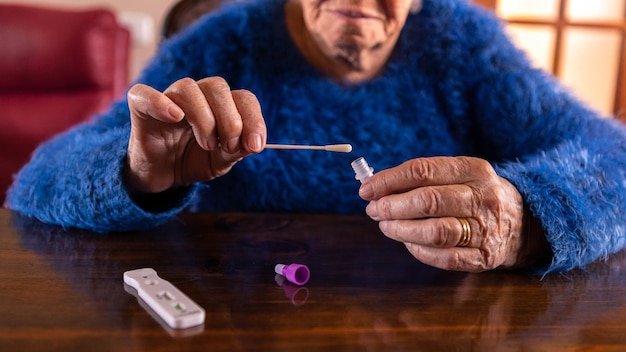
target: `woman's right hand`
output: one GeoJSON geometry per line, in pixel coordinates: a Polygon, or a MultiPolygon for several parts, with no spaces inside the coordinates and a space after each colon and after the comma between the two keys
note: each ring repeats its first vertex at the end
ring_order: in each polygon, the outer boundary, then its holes
{"type": "Polygon", "coordinates": [[[142,84],[136,84],[128,91],[128,102],[131,119],[131,130],[124,173],[125,181],[131,192],[156,193],[178,186],[186,186],[195,182],[208,181],[225,174],[243,157],[263,151],[266,139],[266,127],[262,114],[260,105],[255,95],[245,90],[231,90],[225,80],[219,77],[210,77],[198,81],[188,78],[178,80],[162,92],[142,84]]]}

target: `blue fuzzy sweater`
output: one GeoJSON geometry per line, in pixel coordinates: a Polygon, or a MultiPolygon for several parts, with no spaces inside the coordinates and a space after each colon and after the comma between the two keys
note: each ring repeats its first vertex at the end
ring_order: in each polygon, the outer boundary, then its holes
{"type": "Polygon", "coordinates": [[[130,199],[122,183],[121,173],[129,136],[129,112],[124,98],[112,105],[109,111],[42,145],[18,175],[7,197],[8,207],[48,223],[103,232],[145,229],[167,221],[184,209],[214,211],[337,213],[363,214],[366,203],[358,197],[358,185],[349,162],[363,155],[376,170],[392,167],[411,158],[440,155],[470,155],[490,160],[499,174],[514,183],[534,215],[541,223],[555,255],[546,272],[576,268],[623,248],[626,240],[626,129],[613,119],[603,118],[577,100],[551,76],[531,67],[527,59],[512,45],[496,19],[462,0],[425,0],[420,13],[410,14],[396,49],[381,77],[357,86],[346,86],[324,78],[304,60],[289,36],[283,18],[285,0],[259,0],[233,4],[202,19],[185,32],[165,42],[138,80],[161,90],[185,75],[198,79],[215,75],[225,77],[233,89],[245,88],[258,95],[268,127],[268,142],[278,143],[313,144],[352,143],[353,154],[268,150],[241,161],[230,173],[211,182],[161,196],[162,208],[145,210],[130,199]]]}

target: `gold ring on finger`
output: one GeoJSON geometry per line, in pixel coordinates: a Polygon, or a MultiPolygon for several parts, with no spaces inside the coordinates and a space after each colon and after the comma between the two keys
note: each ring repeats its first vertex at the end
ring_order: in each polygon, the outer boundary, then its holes
{"type": "Polygon", "coordinates": [[[457,217],[457,220],[460,222],[462,229],[461,237],[456,245],[456,247],[464,247],[468,246],[471,240],[471,230],[469,222],[466,218],[457,217]]]}

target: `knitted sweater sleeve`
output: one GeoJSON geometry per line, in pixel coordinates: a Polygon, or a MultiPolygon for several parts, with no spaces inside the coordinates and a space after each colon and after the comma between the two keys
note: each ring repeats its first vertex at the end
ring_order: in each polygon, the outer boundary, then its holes
{"type": "Polygon", "coordinates": [[[483,38],[467,51],[476,61],[463,75],[468,78],[470,110],[475,122],[473,132],[477,139],[477,146],[482,156],[494,161],[498,173],[515,185],[523,197],[534,217],[540,221],[553,252],[552,262],[541,272],[562,271],[577,268],[622,249],[626,243],[626,127],[613,118],[604,118],[581,102],[553,77],[531,66],[521,52],[513,46],[500,29],[497,21],[488,18],[471,26],[468,35],[483,38]]]}
{"type": "MultiPolygon", "coordinates": [[[[30,162],[19,172],[7,196],[7,207],[46,223],[92,230],[98,232],[125,231],[149,228],[164,222],[176,214],[189,200],[194,191],[181,192],[172,199],[167,210],[154,212],[146,211],[131,200],[123,184],[121,175],[127,148],[129,130],[127,125],[108,127],[94,123],[84,123],[40,146],[33,155],[30,162]]],[[[123,109],[128,110],[124,103],[119,102],[108,114],[112,114],[123,109]]]]}

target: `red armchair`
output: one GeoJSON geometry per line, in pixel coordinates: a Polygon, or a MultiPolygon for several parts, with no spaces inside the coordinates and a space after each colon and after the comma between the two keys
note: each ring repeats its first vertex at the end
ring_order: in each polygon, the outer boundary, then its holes
{"type": "Polygon", "coordinates": [[[0,200],[4,199],[6,190],[12,181],[12,177],[28,160],[33,150],[43,141],[102,110],[114,99],[122,95],[128,82],[130,32],[118,24],[115,15],[108,9],[87,9],[77,10],[46,8],[31,6],[0,4],[0,42],[2,47],[0,57],[0,200]]]}

